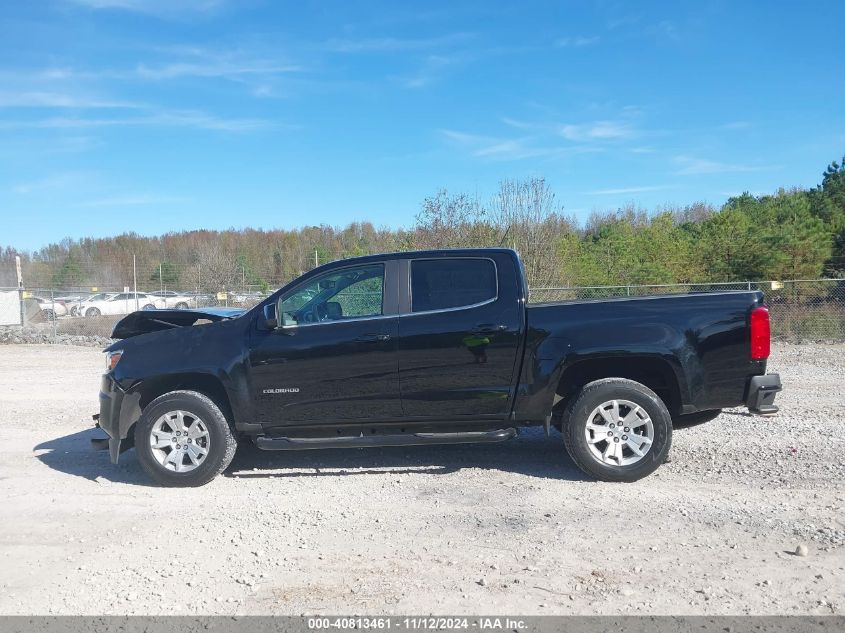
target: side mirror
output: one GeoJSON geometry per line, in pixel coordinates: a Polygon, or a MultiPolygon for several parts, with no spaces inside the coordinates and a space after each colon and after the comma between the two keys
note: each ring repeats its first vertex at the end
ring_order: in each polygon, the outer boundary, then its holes
{"type": "Polygon", "coordinates": [[[277,308],[276,303],[271,303],[264,306],[263,310],[264,322],[267,329],[272,330],[276,329],[278,327],[277,308]]]}

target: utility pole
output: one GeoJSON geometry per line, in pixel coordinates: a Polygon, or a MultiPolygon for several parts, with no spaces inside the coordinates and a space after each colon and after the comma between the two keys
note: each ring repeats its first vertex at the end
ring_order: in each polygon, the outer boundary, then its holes
{"type": "Polygon", "coordinates": [[[318,252],[316,248],[314,253],[315,261],[315,268],[320,266],[319,265],[318,252]]]}
{"type": "Polygon", "coordinates": [[[15,260],[16,268],[20,313],[20,322],[21,326],[25,325],[24,289],[22,277],[21,264],[21,260],[19,255],[15,255],[15,260]]]}
{"type": "Polygon", "coordinates": [[[160,289],[163,295],[163,289],[164,291],[163,284],[162,266],[161,262],[159,267],[160,281],[160,289]]]}
{"type": "Polygon", "coordinates": [[[133,252],[133,289],[135,304],[135,310],[137,311],[139,308],[138,304],[137,289],[137,285],[136,262],[136,257],[133,252]]]}

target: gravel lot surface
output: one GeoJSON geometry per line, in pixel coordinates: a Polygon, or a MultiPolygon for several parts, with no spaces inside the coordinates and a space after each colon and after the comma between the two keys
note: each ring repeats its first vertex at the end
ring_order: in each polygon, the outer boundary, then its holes
{"type": "Polygon", "coordinates": [[[131,450],[117,467],[110,465],[106,453],[91,451],[88,439],[100,435],[91,425],[104,358],[96,349],[45,345],[5,345],[0,354],[0,614],[393,613],[648,614],[845,614],[845,421],[842,392],[845,381],[845,345],[775,346],[770,369],[782,373],[781,413],[773,418],[752,417],[737,409],[701,426],[676,430],[671,462],[635,485],[586,481],[567,458],[559,434],[526,433],[515,441],[497,445],[315,451],[272,455],[243,444],[227,474],[201,489],[164,489],[150,486],[131,450]],[[807,556],[794,555],[799,544],[807,547],[807,556]]]}

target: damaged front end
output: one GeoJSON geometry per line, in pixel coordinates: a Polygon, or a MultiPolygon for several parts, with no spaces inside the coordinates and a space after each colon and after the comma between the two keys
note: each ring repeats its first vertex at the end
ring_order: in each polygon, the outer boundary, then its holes
{"type": "Polygon", "coordinates": [[[203,320],[213,322],[235,318],[243,314],[246,310],[235,308],[206,308],[208,309],[186,310],[169,309],[165,310],[146,310],[133,312],[121,320],[115,325],[111,338],[118,339],[125,339],[136,336],[164,330],[194,325],[198,321],[203,320]]]}
{"type": "MultiPolygon", "coordinates": [[[[92,439],[92,446],[97,449],[108,449],[112,463],[116,464],[120,453],[132,447],[132,438],[128,434],[141,415],[141,392],[138,381],[126,380],[121,363],[123,342],[116,342],[104,350],[107,354],[107,371],[102,376],[99,397],[99,413],[93,416],[97,427],[104,431],[109,437],[92,439]]],[[[119,321],[114,328],[111,338],[124,340],[142,335],[191,326],[200,322],[217,322],[235,318],[244,313],[243,309],[209,308],[196,310],[148,310],[131,313],[119,321]]],[[[140,348],[132,350],[136,354],[141,352],[140,348]]]]}
{"type": "Polygon", "coordinates": [[[133,424],[141,417],[140,392],[126,393],[108,372],[102,376],[99,398],[100,404],[100,412],[95,417],[98,426],[108,434],[108,439],[93,439],[92,443],[94,447],[103,449],[108,448],[111,462],[117,464],[119,453],[131,447],[131,443],[125,443],[129,431],[133,424]]]}

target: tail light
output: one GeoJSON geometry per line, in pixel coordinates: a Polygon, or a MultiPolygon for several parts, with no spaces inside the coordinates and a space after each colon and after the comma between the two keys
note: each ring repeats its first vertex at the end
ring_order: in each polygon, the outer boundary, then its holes
{"type": "Polygon", "coordinates": [[[770,354],[770,319],[767,307],[759,307],[752,310],[750,317],[750,348],[752,360],[764,360],[768,358],[770,354]]]}

